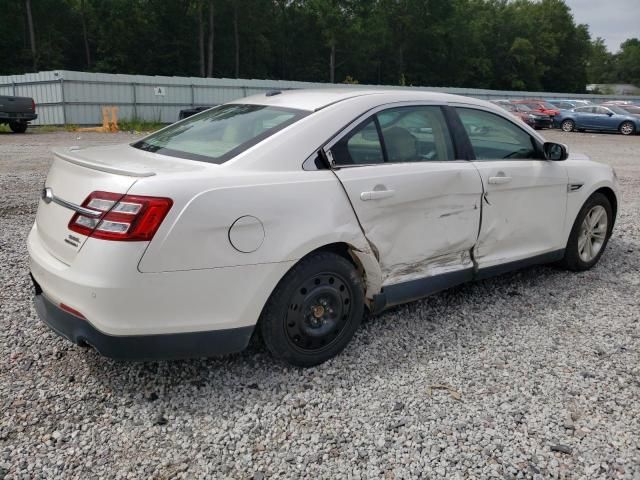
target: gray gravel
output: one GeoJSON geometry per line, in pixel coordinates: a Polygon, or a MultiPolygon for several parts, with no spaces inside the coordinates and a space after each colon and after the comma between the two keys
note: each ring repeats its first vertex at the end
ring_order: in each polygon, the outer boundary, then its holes
{"type": "Polygon", "coordinates": [[[260,346],[224,359],[150,363],[116,363],[58,338],[37,320],[31,301],[25,239],[34,217],[37,196],[49,163],[48,149],[55,145],[81,145],[130,141],[132,134],[29,133],[22,135],[0,134],[0,478],[20,479],[43,478],[328,478],[640,478],[640,137],[550,132],[545,135],[617,167],[624,195],[616,231],[599,266],[579,275],[548,267],[539,267],[456,288],[368,320],[343,355],[319,367],[299,371],[274,362],[260,346]]]}

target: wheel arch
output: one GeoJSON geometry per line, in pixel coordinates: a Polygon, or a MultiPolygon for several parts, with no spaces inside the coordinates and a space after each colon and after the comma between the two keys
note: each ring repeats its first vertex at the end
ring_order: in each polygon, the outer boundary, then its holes
{"type": "MultiPolygon", "coordinates": [[[[290,266],[273,287],[267,298],[267,302],[280,283],[292,269],[302,261],[312,255],[322,252],[328,252],[333,253],[344,258],[348,261],[356,268],[362,279],[365,286],[365,304],[370,308],[374,301],[374,297],[379,294],[382,288],[382,273],[377,257],[371,249],[358,247],[350,243],[343,241],[335,241],[311,247],[304,253],[298,256],[297,261],[290,266]]],[[[266,301],[262,308],[263,310],[266,305],[266,301]]]]}
{"type": "Polygon", "coordinates": [[[618,201],[615,192],[611,188],[607,187],[600,187],[591,194],[588,198],[589,198],[594,194],[599,193],[604,195],[609,201],[611,205],[613,212],[613,218],[611,224],[613,228],[617,215],[618,205],[618,201]]]}
{"type": "MultiPolygon", "coordinates": [[[[564,239],[568,241],[572,230],[580,211],[585,204],[594,194],[598,193],[604,195],[609,201],[612,208],[613,220],[610,227],[613,228],[619,206],[619,200],[614,178],[609,179],[603,179],[599,181],[595,181],[588,189],[583,188],[574,193],[570,193],[567,200],[567,213],[565,220],[564,239]]],[[[582,181],[589,183],[589,178],[583,178],[582,181]]],[[[572,177],[570,171],[570,178],[572,177]]]]}
{"type": "Polygon", "coordinates": [[[377,256],[371,248],[367,247],[363,248],[344,241],[329,242],[311,249],[299,258],[298,262],[311,255],[321,252],[330,252],[338,255],[344,258],[354,265],[361,276],[366,289],[365,294],[366,299],[370,300],[375,295],[381,292],[382,284],[382,274],[380,265],[377,256]]]}

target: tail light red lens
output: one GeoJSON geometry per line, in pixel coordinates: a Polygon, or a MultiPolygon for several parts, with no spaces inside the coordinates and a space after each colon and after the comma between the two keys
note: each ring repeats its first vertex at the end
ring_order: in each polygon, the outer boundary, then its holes
{"type": "Polygon", "coordinates": [[[150,241],[153,237],[172,206],[172,200],[168,198],[116,194],[116,193],[96,191],[91,193],[83,203],[82,206],[101,213],[101,216],[93,217],[79,213],[74,214],[69,223],[68,228],[73,231],[94,238],[117,241],[150,241]]]}
{"type": "Polygon", "coordinates": [[[32,98],[32,109],[35,113],[36,106],[35,102],[32,98]]]}
{"type": "Polygon", "coordinates": [[[86,319],[86,317],[81,313],[77,310],[63,303],[60,303],[59,305],[61,309],[79,318],[87,320],[86,319]]]}

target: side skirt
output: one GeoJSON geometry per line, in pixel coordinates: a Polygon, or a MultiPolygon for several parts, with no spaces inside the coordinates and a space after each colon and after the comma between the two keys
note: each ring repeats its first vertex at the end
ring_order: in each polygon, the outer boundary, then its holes
{"type": "Polygon", "coordinates": [[[466,282],[473,280],[473,267],[467,269],[409,281],[383,287],[383,289],[380,295],[384,296],[384,308],[413,301],[466,282]]]}
{"type": "Polygon", "coordinates": [[[479,280],[490,278],[505,273],[536,265],[556,262],[564,258],[565,250],[563,249],[558,250],[535,256],[490,267],[480,268],[475,274],[474,279],[479,280]]]}
{"type": "Polygon", "coordinates": [[[550,263],[561,260],[564,256],[564,249],[559,250],[536,256],[491,267],[481,268],[476,271],[472,268],[404,282],[383,287],[382,292],[374,297],[372,308],[372,313],[378,313],[389,307],[414,301],[469,281],[487,279],[505,273],[536,265],[550,263]]]}

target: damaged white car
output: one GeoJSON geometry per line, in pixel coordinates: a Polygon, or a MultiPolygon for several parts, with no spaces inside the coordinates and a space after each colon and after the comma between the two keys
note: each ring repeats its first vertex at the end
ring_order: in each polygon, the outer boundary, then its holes
{"type": "Polygon", "coordinates": [[[338,354],[353,337],[366,308],[375,313],[458,284],[538,263],[559,262],[573,271],[594,267],[605,250],[618,209],[618,184],[612,168],[581,157],[568,158],[565,146],[546,142],[539,134],[498,107],[480,100],[429,92],[333,89],[317,91],[274,91],[219,106],[168,127],[130,145],[56,151],[28,243],[38,314],[53,330],[77,344],[90,345],[106,356],[123,359],[200,357],[243,350],[257,329],[272,355],[301,367],[318,364],[338,354]]]}

